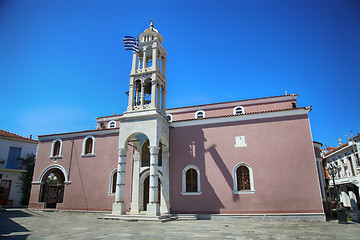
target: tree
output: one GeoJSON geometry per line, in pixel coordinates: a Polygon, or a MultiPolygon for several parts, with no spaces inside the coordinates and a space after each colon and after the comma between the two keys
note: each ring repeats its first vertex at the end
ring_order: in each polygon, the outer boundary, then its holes
{"type": "Polygon", "coordinates": [[[31,190],[31,186],[34,170],[35,162],[36,158],[35,154],[28,154],[26,158],[23,158],[19,159],[22,165],[23,164],[27,170],[26,172],[22,173],[21,177],[20,175],[20,179],[22,182],[22,184],[20,185],[23,195],[21,200],[21,204],[25,206],[27,206],[29,203],[30,194],[31,190]]]}

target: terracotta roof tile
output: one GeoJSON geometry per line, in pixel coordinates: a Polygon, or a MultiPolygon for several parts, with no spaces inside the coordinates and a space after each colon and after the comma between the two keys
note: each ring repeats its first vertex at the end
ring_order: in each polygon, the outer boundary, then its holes
{"type": "MultiPolygon", "coordinates": [[[[213,103],[198,105],[186,106],[182,107],[170,108],[165,110],[168,110],[180,109],[187,108],[198,107],[203,106],[216,105],[230,103],[239,102],[255,100],[267,99],[283,97],[294,96],[298,96],[298,94],[291,94],[289,95],[284,95],[274,96],[259,98],[247,99],[239,100],[224,102],[213,103]]],[[[118,115],[114,115],[99,117],[95,119],[97,120],[103,118],[118,116],[122,116],[124,114],[120,114],[118,115]]]]}
{"type": "Polygon", "coordinates": [[[344,144],[336,148],[331,147],[332,149],[332,150],[324,155],[325,157],[332,153],[345,147],[349,144],[347,143],[344,144]]]}
{"type": "Polygon", "coordinates": [[[275,98],[282,97],[294,96],[298,96],[298,94],[289,94],[291,95],[287,95],[273,96],[260,98],[246,99],[233,101],[223,102],[213,103],[198,105],[189,106],[173,108],[166,109],[168,110],[179,109],[188,108],[204,106],[213,105],[223,104],[230,103],[246,101],[256,100],[265,99],[275,98]]]}
{"type": "Polygon", "coordinates": [[[44,137],[55,136],[69,134],[74,134],[92,132],[97,132],[110,130],[119,129],[119,127],[115,128],[111,128],[101,129],[92,130],[88,130],[73,132],[60,133],[54,134],[42,135],[37,136],[39,137],[44,137]]]}
{"type": "Polygon", "coordinates": [[[14,138],[24,140],[31,141],[35,143],[39,142],[36,140],[35,140],[21,136],[10,132],[5,131],[0,129],[0,136],[10,138],[14,138]]]}
{"type": "Polygon", "coordinates": [[[275,112],[288,111],[303,109],[310,109],[311,112],[311,107],[303,107],[301,108],[291,108],[287,109],[271,110],[267,111],[255,112],[248,113],[237,115],[232,114],[230,115],[222,115],[210,117],[201,118],[199,119],[193,118],[189,119],[185,119],[174,121],[171,122],[180,122],[191,121],[198,120],[211,119],[218,118],[229,117],[240,116],[249,115],[265,113],[275,112]]]}

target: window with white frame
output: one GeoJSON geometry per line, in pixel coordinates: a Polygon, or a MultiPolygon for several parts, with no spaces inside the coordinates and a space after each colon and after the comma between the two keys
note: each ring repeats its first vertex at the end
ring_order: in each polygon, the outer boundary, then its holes
{"type": "Polygon", "coordinates": [[[245,114],[244,107],[240,106],[238,106],[233,109],[233,113],[234,115],[238,115],[245,114]]]}
{"type": "Polygon", "coordinates": [[[50,157],[50,158],[57,159],[55,158],[60,158],[62,157],[61,153],[62,155],[62,140],[60,139],[55,139],[52,144],[51,152],[50,157]]]}
{"type": "Polygon", "coordinates": [[[108,128],[116,128],[116,121],[112,120],[114,121],[110,121],[108,125],[108,128]]]}
{"type": "Polygon", "coordinates": [[[166,117],[170,123],[171,122],[173,121],[173,116],[170,114],[166,114],[166,117]]]}
{"type": "Polygon", "coordinates": [[[195,117],[196,119],[200,119],[205,118],[205,111],[201,110],[200,110],[195,113],[195,117]]]}
{"type": "Polygon", "coordinates": [[[116,189],[117,173],[117,169],[114,169],[111,173],[110,175],[109,194],[114,194],[116,193],[116,189]]]}
{"type": "Polygon", "coordinates": [[[249,193],[253,193],[256,191],[254,190],[253,175],[252,168],[246,163],[239,163],[234,167],[233,172],[233,176],[234,186],[233,192],[236,194],[249,193]]]}
{"type": "Polygon", "coordinates": [[[193,165],[189,165],[183,169],[182,176],[182,195],[199,195],[201,194],[200,187],[200,173],[199,169],[195,166],[193,165]]]}
{"type": "Polygon", "coordinates": [[[83,143],[82,156],[95,156],[94,150],[95,144],[95,138],[92,136],[88,136],[84,138],[83,143]]]}

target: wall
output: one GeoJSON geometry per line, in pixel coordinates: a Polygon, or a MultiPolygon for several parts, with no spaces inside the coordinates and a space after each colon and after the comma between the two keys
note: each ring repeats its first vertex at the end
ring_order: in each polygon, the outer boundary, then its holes
{"type": "MultiPolygon", "coordinates": [[[[110,175],[117,166],[118,156],[118,133],[114,133],[97,136],[95,136],[95,157],[81,157],[83,140],[86,136],[63,139],[62,158],[54,161],[49,158],[51,150],[52,141],[43,141],[39,144],[38,155],[34,175],[34,181],[41,181],[40,176],[45,169],[51,165],[57,164],[64,167],[69,176],[70,184],[65,185],[64,203],[58,203],[57,209],[61,209],[84,210],[89,211],[93,210],[100,211],[110,211],[115,198],[115,194],[109,194],[110,179],[110,175]],[[74,141],[72,156],[71,158],[72,141],[74,141]]],[[[38,202],[40,185],[33,185],[30,202],[30,208],[43,208],[43,204],[38,202]]],[[[128,174],[126,181],[127,187],[126,191],[130,192],[130,174],[128,174]]],[[[126,171],[130,173],[131,164],[128,163],[126,171]]],[[[131,206],[129,197],[126,201],[128,206],[131,206]]],[[[130,153],[126,162],[130,162],[130,153]]]]}
{"type": "Polygon", "coordinates": [[[22,149],[20,157],[25,158],[28,154],[32,154],[30,153],[36,154],[37,147],[37,143],[31,143],[18,140],[12,140],[0,138],[0,168],[5,168],[6,166],[6,160],[7,162],[10,147],[17,147],[22,149]],[[4,163],[1,162],[5,161],[4,162],[4,163]]]}
{"type": "Polygon", "coordinates": [[[22,191],[20,187],[21,183],[19,178],[25,170],[10,169],[6,169],[6,166],[10,147],[14,147],[21,148],[20,158],[24,158],[30,153],[36,154],[37,147],[37,143],[32,143],[15,139],[13,140],[8,139],[0,138],[0,174],[2,174],[2,178],[0,180],[10,180],[12,181],[10,190],[9,199],[13,201],[12,207],[22,207],[21,201],[22,195],[22,191]]]}
{"type": "Polygon", "coordinates": [[[185,127],[171,128],[170,135],[171,158],[170,162],[171,190],[171,212],[176,213],[323,213],[321,197],[319,191],[312,139],[307,115],[293,116],[228,123],[224,123],[185,127]],[[233,194],[233,171],[235,164],[244,162],[250,165],[253,171],[255,193],[243,194],[233,194]],[[181,180],[182,170],[189,165],[196,165],[200,170],[201,195],[195,196],[181,195],[181,180]],[[247,147],[235,148],[235,136],[245,136],[247,147]]]}

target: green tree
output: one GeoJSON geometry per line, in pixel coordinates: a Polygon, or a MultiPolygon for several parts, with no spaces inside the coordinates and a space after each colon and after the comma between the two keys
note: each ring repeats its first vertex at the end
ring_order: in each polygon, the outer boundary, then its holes
{"type": "Polygon", "coordinates": [[[24,165],[27,171],[21,174],[20,179],[22,182],[22,184],[20,186],[23,194],[21,202],[22,205],[27,206],[29,203],[30,194],[31,190],[31,184],[33,176],[35,163],[36,158],[35,154],[28,154],[26,158],[19,159],[22,165],[24,165]]]}

